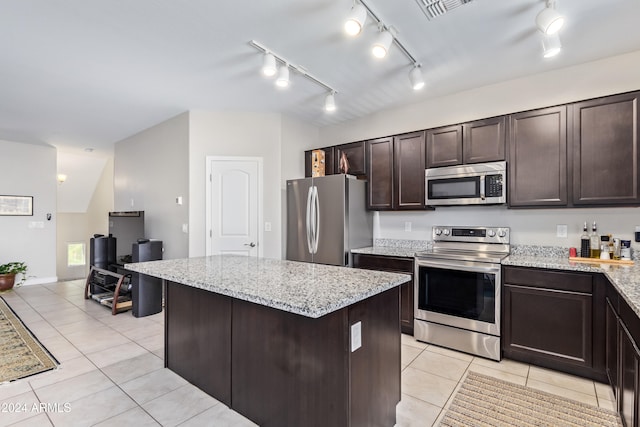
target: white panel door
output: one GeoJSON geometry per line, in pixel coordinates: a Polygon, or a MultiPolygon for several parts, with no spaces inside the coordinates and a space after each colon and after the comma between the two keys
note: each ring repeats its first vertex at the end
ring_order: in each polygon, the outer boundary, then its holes
{"type": "Polygon", "coordinates": [[[234,254],[252,256],[259,256],[259,249],[260,199],[259,188],[261,167],[259,159],[233,159],[212,159],[209,166],[210,174],[210,218],[209,225],[210,247],[209,254],[234,254]]]}

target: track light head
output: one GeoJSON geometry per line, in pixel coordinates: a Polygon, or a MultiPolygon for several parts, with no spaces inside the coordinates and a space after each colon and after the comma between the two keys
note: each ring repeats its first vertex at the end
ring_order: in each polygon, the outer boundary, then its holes
{"type": "Polygon", "coordinates": [[[277,72],[276,61],[275,57],[271,53],[265,52],[263,59],[263,63],[262,72],[264,76],[270,77],[274,76],[277,72]]]}
{"type": "Polygon", "coordinates": [[[561,50],[561,42],[558,34],[554,34],[550,35],[543,35],[542,43],[543,47],[543,54],[544,58],[550,58],[555,56],[559,54],[561,50]]]}
{"type": "Polygon", "coordinates": [[[379,34],[372,48],[372,53],[375,57],[380,58],[384,58],[387,54],[390,48],[393,41],[393,36],[390,31],[386,30],[382,30],[379,34]]]}
{"type": "Polygon", "coordinates": [[[547,5],[536,17],[536,24],[540,31],[547,35],[551,35],[556,33],[560,30],[564,23],[565,18],[561,15],[555,10],[555,2],[551,1],[547,1],[547,5]]]}
{"type": "Polygon", "coordinates": [[[425,82],[423,78],[421,70],[419,65],[415,65],[411,70],[409,74],[409,77],[412,88],[416,91],[420,90],[425,87],[425,82]]]}
{"type": "Polygon", "coordinates": [[[333,112],[336,110],[336,106],[335,101],[334,92],[330,92],[325,98],[325,103],[324,108],[326,112],[333,112]]]}
{"type": "Polygon", "coordinates": [[[289,86],[290,81],[289,80],[289,68],[288,64],[284,64],[279,68],[278,72],[278,76],[275,85],[281,88],[285,88],[289,86]]]}
{"type": "Polygon", "coordinates": [[[351,36],[355,36],[360,34],[365,23],[367,16],[367,11],[365,7],[361,4],[355,4],[351,10],[350,14],[347,20],[344,25],[345,32],[351,36]]]}

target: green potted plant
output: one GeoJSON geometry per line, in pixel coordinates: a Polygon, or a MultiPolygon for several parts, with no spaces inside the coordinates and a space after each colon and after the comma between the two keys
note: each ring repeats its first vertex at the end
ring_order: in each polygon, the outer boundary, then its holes
{"type": "Polygon", "coordinates": [[[27,265],[23,262],[8,262],[10,263],[0,264],[0,291],[6,291],[11,289],[15,286],[21,285],[26,279],[27,265]],[[17,274],[21,274],[22,276],[21,280],[15,285],[15,278],[17,274]]]}

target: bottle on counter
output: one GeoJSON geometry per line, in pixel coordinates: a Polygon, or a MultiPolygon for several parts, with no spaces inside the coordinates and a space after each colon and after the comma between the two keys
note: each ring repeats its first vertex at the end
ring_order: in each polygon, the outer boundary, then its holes
{"type": "Polygon", "coordinates": [[[589,237],[587,222],[584,222],[583,229],[583,233],[581,236],[580,257],[588,258],[591,256],[590,251],[590,235],[589,237]]]}
{"type": "Polygon", "coordinates": [[[601,246],[600,238],[597,232],[597,226],[595,220],[592,225],[592,231],[590,237],[590,258],[600,258],[600,244],[601,246]]]}
{"type": "Polygon", "coordinates": [[[613,259],[616,260],[620,260],[621,258],[621,240],[618,238],[614,238],[613,241],[613,251],[614,249],[613,255],[613,259]]]}
{"type": "Polygon", "coordinates": [[[601,242],[600,249],[600,254],[599,258],[602,259],[611,259],[609,248],[609,236],[607,235],[602,235],[600,238],[601,242]]]}

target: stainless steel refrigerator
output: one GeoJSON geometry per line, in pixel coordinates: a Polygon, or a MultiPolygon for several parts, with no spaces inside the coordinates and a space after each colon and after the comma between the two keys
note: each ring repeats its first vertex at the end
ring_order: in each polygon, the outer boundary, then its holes
{"type": "Polygon", "coordinates": [[[313,178],[307,178],[287,181],[287,259],[290,260],[342,266],[351,266],[350,249],[372,246],[373,220],[372,212],[366,210],[366,183],[350,175],[340,174],[313,178]]]}

